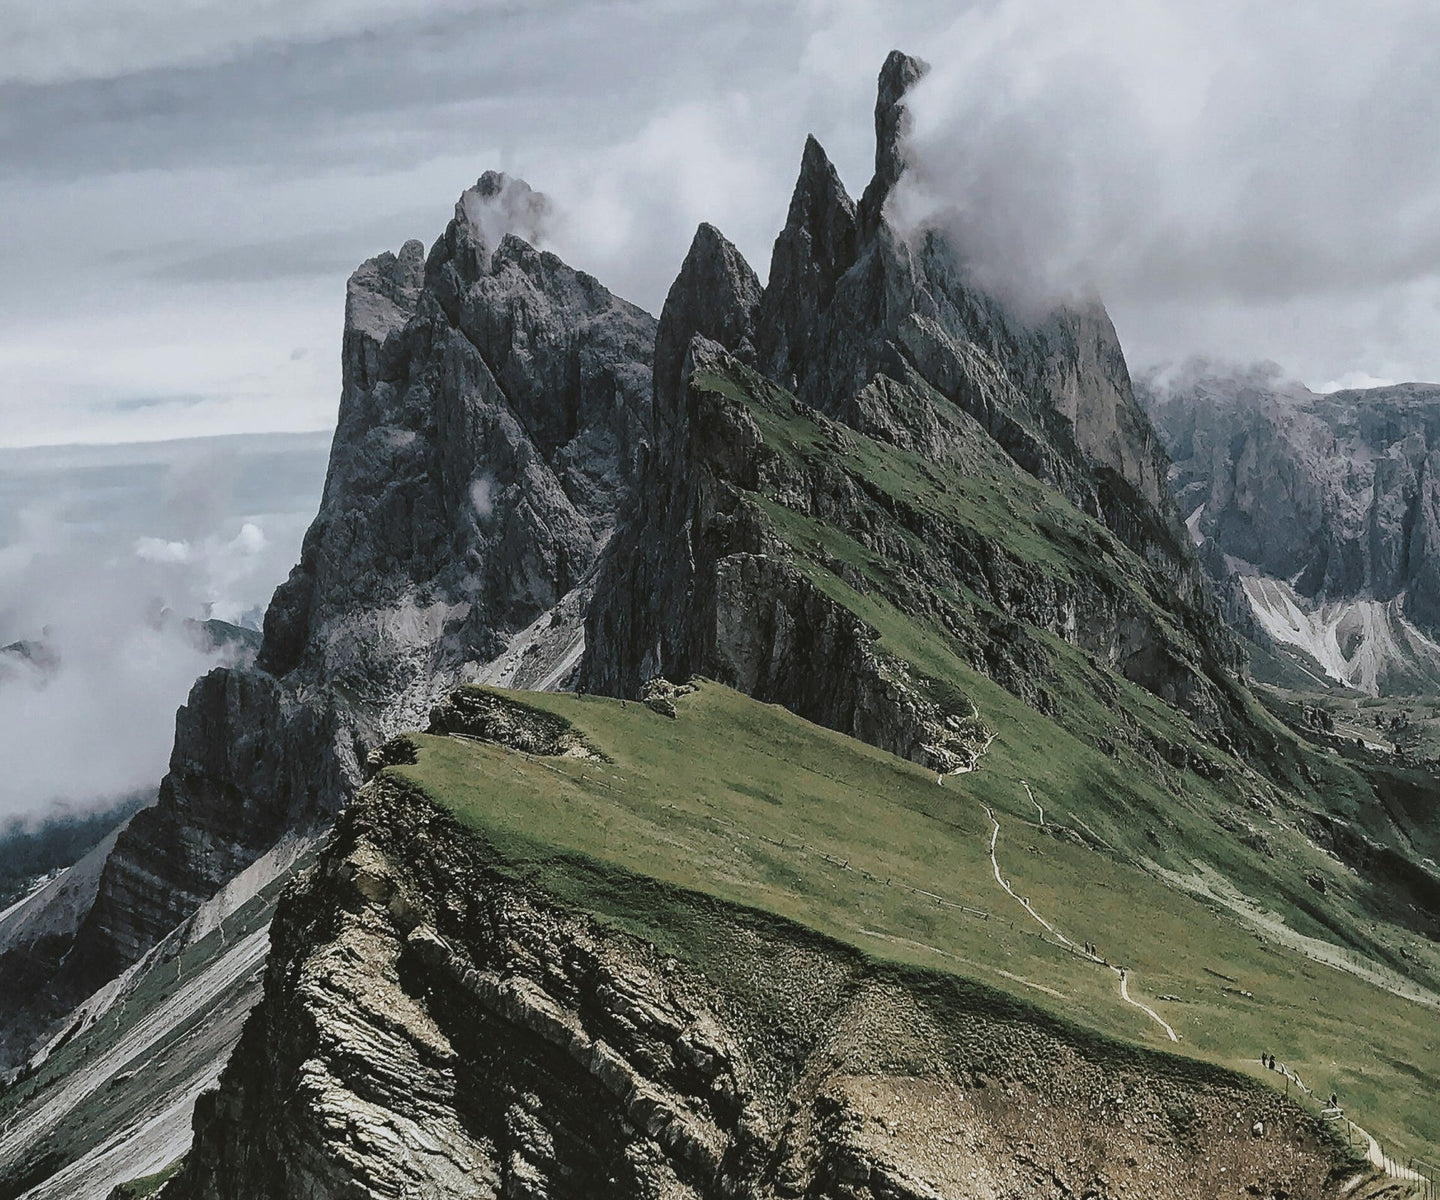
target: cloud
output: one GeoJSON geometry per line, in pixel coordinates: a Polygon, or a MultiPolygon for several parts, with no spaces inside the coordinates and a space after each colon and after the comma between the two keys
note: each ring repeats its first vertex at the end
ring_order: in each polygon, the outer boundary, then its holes
{"type": "Polygon", "coordinates": [[[1240,328],[1242,309],[1275,309],[1319,300],[1350,309],[1357,300],[1432,283],[1440,271],[1440,158],[1432,148],[1440,121],[1440,10],[1422,0],[1394,0],[1382,5],[1345,0],[1312,11],[1255,0],[1217,0],[1209,4],[1121,0],[1076,6],[1063,0],[1000,0],[974,6],[925,48],[933,69],[912,95],[911,171],[896,197],[896,213],[911,223],[936,223],[949,231],[978,278],[1026,297],[1059,297],[1097,290],[1144,341],[1152,329],[1139,310],[1156,304],[1199,312],[1227,310],[1227,324],[1240,328]]]}
{"type": "Polygon", "coordinates": [[[152,563],[185,563],[191,560],[191,547],[187,541],[169,541],[154,537],[141,537],[135,541],[135,553],[141,560],[152,563]]]}
{"type": "Polygon", "coordinates": [[[488,478],[482,477],[473,481],[470,487],[470,493],[473,507],[478,517],[483,520],[489,517],[493,511],[493,501],[492,497],[493,481],[488,478]]]}
{"type": "Polygon", "coordinates": [[[463,191],[455,209],[456,220],[468,226],[482,245],[493,251],[506,236],[513,235],[537,247],[544,248],[554,222],[554,205],[545,193],[534,190],[525,180],[512,178],[502,173],[489,171],[474,186],[463,191]]]}
{"type": "Polygon", "coordinates": [[[1318,385],[1314,390],[1322,394],[1336,391],[1354,389],[1363,389],[1394,386],[1399,380],[1375,376],[1363,371],[1353,371],[1332,380],[1328,380],[1318,385]]]}
{"type": "MultiPolygon", "coordinates": [[[[353,32],[358,27],[377,34],[396,24],[424,21],[465,6],[450,0],[314,0],[300,5],[284,0],[251,0],[243,5],[219,0],[189,0],[184,6],[157,6],[147,0],[49,0],[43,5],[5,4],[7,34],[4,57],[0,59],[0,79],[42,83],[80,79],[102,79],[173,64],[207,65],[222,62],[253,47],[286,42],[311,42],[353,32]]],[[[502,5],[486,4],[483,9],[494,12],[502,5]]]]}
{"type": "Polygon", "coordinates": [[[155,787],[164,771],[176,708],[194,679],[215,663],[214,656],[202,654],[172,631],[149,629],[138,623],[127,624],[106,641],[72,640],[76,613],[70,613],[66,622],[59,669],[52,675],[35,672],[13,676],[0,683],[0,716],[8,744],[25,752],[9,755],[0,790],[0,824],[14,817],[39,818],[61,806],[73,810],[97,809],[123,796],[155,787]]]}
{"type": "Polygon", "coordinates": [[[234,622],[265,603],[298,554],[302,533],[315,509],[324,474],[324,439],[292,438],[175,442],[158,446],[0,451],[0,487],[10,508],[0,505],[0,647],[20,639],[41,640],[53,664],[37,670],[11,661],[0,673],[0,727],[6,771],[0,775],[0,820],[39,817],[60,805],[81,812],[159,783],[168,759],[175,713],[196,677],[220,661],[220,655],[199,649],[181,619],[214,616],[234,622]]]}

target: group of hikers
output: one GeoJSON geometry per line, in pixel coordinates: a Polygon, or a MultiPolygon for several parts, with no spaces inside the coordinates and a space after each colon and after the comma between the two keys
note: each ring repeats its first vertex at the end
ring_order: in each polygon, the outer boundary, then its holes
{"type": "MultiPolygon", "coordinates": [[[[1275,1056],[1271,1054],[1262,1054],[1259,1061],[1270,1071],[1282,1070],[1290,1077],[1290,1073],[1285,1067],[1277,1067],[1275,1056]]],[[[1329,1108],[1339,1111],[1338,1094],[1332,1091],[1329,1098],[1329,1108]]],[[[1300,1082],[1298,1074],[1292,1076],[1298,1084],[1300,1082]]]]}

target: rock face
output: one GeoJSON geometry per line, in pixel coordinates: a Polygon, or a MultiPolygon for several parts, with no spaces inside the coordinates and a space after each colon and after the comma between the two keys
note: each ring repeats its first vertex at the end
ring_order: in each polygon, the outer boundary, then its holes
{"type": "Polygon", "coordinates": [[[282,902],[262,1001],[220,1083],[197,1107],[195,1148],[166,1196],[203,1200],[469,1195],[519,1197],[793,1197],[908,1200],[958,1194],[1210,1197],[1238,1187],[1256,1195],[1338,1196],[1345,1171],[1312,1119],[1270,1090],[1202,1065],[1074,1043],[1042,1018],[926,976],[872,967],[842,948],[739,913],[716,925],[703,962],[669,957],[647,942],[508,880],[486,849],[418,795],[382,776],[346,814],[317,870],[282,902]]]}
{"type": "MultiPolygon", "coordinates": [[[[587,624],[586,687],[632,697],[654,675],[680,681],[698,672],[945,771],[973,763],[975,737],[946,737],[975,714],[932,705],[873,644],[879,634],[786,563],[792,548],[747,496],[761,491],[928,576],[930,590],[974,591],[1005,620],[1046,628],[1104,658],[1122,674],[1214,726],[1226,723],[1220,676],[1237,653],[1221,627],[1166,484],[1167,458],[1135,400],[1114,329],[1098,304],[1026,321],[974,286],[952,248],[937,231],[905,237],[885,217],[886,200],[904,170],[905,91],[925,70],[917,60],[893,53],[880,73],[875,174],[857,206],[817,141],[808,139],[784,230],[775,241],[768,285],[762,290],[736,249],[711,227],[702,225],[662,310],[656,348],[651,445],[638,501],[612,544],[587,624]],[[1077,586],[1057,588],[998,539],[953,545],[960,535],[912,513],[884,538],[877,527],[894,519],[863,478],[833,479],[839,468],[815,464],[808,473],[770,446],[752,418],[726,392],[778,390],[835,425],[824,436],[842,443],[844,427],[959,474],[1028,472],[1098,519],[1145,562],[1146,588],[1203,646],[1183,663],[1148,598],[1123,596],[1098,557],[1077,586]],[[696,374],[727,377],[729,384],[694,388],[696,374]],[[934,557],[914,554],[913,540],[926,542],[934,557]]],[[[994,647],[995,623],[967,639],[970,659],[1030,702],[1044,703],[1031,656],[994,647]]]]}
{"type": "Polygon", "coordinates": [[[1317,395],[1268,366],[1236,369],[1193,363],[1169,377],[1146,380],[1141,391],[1175,462],[1174,489],[1196,541],[1208,542],[1207,560],[1218,578],[1236,576],[1254,610],[1260,634],[1308,652],[1331,677],[1367,691],[1428,689],[1440,683],[1440,535],[1440,385],[1409,384],[1317,395]]]}
{"type": "MultiPolygon", "coordinates": [[[[522,183],[490,172],[456,204],[455,218],[427,256],[416,241],[362,264],[348,284],[340,414],[321,508],[305,539],[301,560],[267,611],[258,667],[220,668],[197,683],[179,716],[170,768],[156,805],[137,815],[106,862],[96,902],[54,987],[74,1002],[136,958],[287,831],[317,828],[332,819],[359,781],[366,751],[400,728],[415,726],[466,667],[496,660],[514,636],[569,598],[567,612],[587,596],[588,576],[635,484],[641,431],[650,401],[654,319],[508,230],[536,233],[546,202],[522,183]]],[[[572,642],[580,636],[579,616],[571,614],[572,642]]]]}
{"type": "Polygon", "coordinates": [[[902,381],[910,371],[972,415],[1029,471],[1052,481],[1086,511],[1096,512],[1130,541],[1128,507],[1153,508],[1167,529],[1175,525],[1173,504],[1166,489],[1166,456],[1133,396],[1125,361],[1109,318],[1098,303],[1028,318],[975,286],[952,246],[939,230],[904,233],[886,219],[885,204],[904,170],[905,92],[925,71],[922,62],[894,52],[882,67],[876,111],[875,173],[857,208],[817,141],[808,140],[786,225],[775,243],[768,286],[759,306],[760,364],[766,374],[820,411],[843,420],[865,420],[865,393],[879,376],[902,381]]]}

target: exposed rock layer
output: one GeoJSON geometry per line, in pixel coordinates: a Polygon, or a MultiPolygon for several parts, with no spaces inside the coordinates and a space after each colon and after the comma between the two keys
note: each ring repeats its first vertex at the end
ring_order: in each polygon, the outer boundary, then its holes
{"type": "Polygon", "coordinates": [[[1257,1196],[1339,1195],[1342,1165],[1311,1119],[1270,1090],[1200,1065],[1068,1038],[1064,1030],[1006,1001],[935,976],[876,968],[841,948],[743,913],[709,914],[712,933],[703,962],[665,957],[644,941],[505,879],[487,850],[417,794],[382,776],[345,816],[317,871],[281,905],[263,999],[217,1092],[198,1106],[195,1150],[168,1194],[191,1200],[429,1196],[808,1197],[917,1199],[956,1194],[1208,1197],[1239,1188],[1257,1196]]]}

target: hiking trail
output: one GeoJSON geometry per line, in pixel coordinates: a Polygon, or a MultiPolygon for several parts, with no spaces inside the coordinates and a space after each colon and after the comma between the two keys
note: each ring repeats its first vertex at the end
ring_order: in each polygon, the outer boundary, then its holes
{"type": "MultiPolygon", "coordinates": [[[[995,879],[1001,888],[1021,905],[1034,920],[1071,952],[1091,963],[1105,966],[1117,974],[1120,996],[1123,1002],[1143,1012],[1162,1029],[1173,1043],[1180,1040],[1172,1026],[1147,1005],[1131,997],[1128,990],[1128,969],[1117,966],[1070,939],[1036,911],[1028,898],[1019,896],[1005,879],[999,867],[996,850],[1000,826],[993,810],[986,804],[985,810],[993,825],[989,850],[995,879]]],[[[1041,807],[1026,784],[1026,790],[1037,809],[1041,807]]]]}

